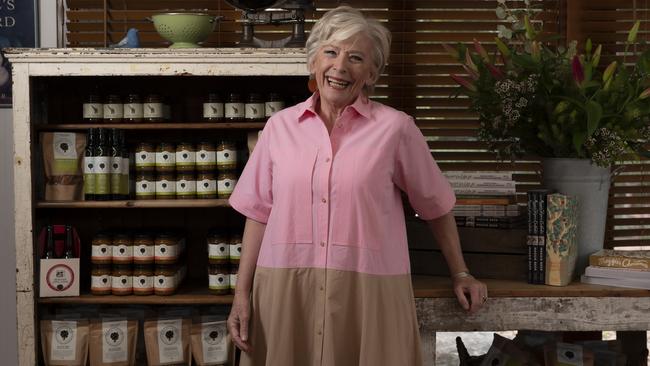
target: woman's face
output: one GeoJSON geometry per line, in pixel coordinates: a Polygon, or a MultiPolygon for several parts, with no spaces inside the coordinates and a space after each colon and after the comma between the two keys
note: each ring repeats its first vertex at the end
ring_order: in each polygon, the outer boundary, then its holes
{"type": "Polygon", "coordinates": [[[338,108],[344,107],[353,103],[362,91],[364,85],[372,83],[374,79],[375,68],[372,59],[372,46],[368,37],[360,34],[343,41],[330,43],[323,46],[317,51],[311,62],[310,71],[315,77],[320,94],[321,103],[326,103],[338,108]]]}

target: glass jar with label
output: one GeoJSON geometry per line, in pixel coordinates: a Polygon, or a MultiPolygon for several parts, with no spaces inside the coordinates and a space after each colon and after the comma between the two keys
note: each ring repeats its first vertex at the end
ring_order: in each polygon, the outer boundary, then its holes
{"type": "Polygon", "coordinates": [[[231,264],[237,264],[238,266],[241,257],[242,243],[242,234],[234,234],[230,236],[229,244],[230,242],[229,256],[229,260],[231,264]]]}
{"type": "Polygon", "coordinates": [[[236,93],[230,93],[225,103],[224,108],[225,119],[231,121],[242,121],[245,117],[245,104],[240,94],[236,93]]]}
{"type": "Polygon", "coordinates": [[[171,172],[160,172],[156,174],[155,195],[156,199],[176,199],[176,178],[175,173],[171,172]]]}
{"type": "Polygon", "coordinates": [[[247,100],[245,104],[245,120],[248,122],[255,122],[264,121],[265,117],[265,102],[261,94],[257,93],[250,93],[247,100]]]}
{"type": "Polygon", "coordinates": [[[196,188],[196,192],[197,198],[202,199],[210,199],[217,198],[217,194],[216,179],[214,174],[210,172],[201,172],[197,173],[196,188]]]}
{"type": "Polygon", "coordinates": [[[181,172],[177,174],[176,185],[176,199],[196,199],[196,178],[194,172],[181,172]]]}
{"type": "Polygon", "coordinates": [[[154,294],[154,266],[151,264],[142,265],[144,264],[139,264],[134,266],[133,271],[133,295],[150,295],[154,294]]]}
{"type": "Polygon", "coordinates": [[[133,242],[130,236],[126,234],[114,234],[112,242],[112,260],[113,264],[131,264],[133,261],[133,242]]]}
{"type": "Polygon", "coordinates": [[[208,256],[210,264],[229,264],[229,259],[230,243],[226,234],[222,232],[222,230],[215,229],[210,231],[207,237],[208,256]]]}
{"type": "Polygon", "coordinates": [[[235,142],[230,140],[221,140],[217,145],[217,152],[216,156],[217,160],[217,168],[220,170],[229,170],[237,168],[237,146],[235,142]]]}
{"type": "Polygon", "coordinates": [[[104,233],[98,233],[93,237],[91,245],[91,263],[96,264],[112,264],[112,243],[111,238],[108,234],[104,233]]]}
{"type": "Polygon", "coordinates": [[[109,295],[112,291],[112,287],[111,266],[107,264],[100,264],[96,265],[92,265],[91,272],[91,293],[94,295],[109,295]]]}
{"type": "Polygon", "coordinates": [[[135,165],[136,171],[145,171],[152,172],[155,170],[156,160],[156,150],[154,144],[146,142],[141,142],[136,145],[135,154],[135,165]]]}
{"type": "Polygon", "coordinates": [[[163,142],[156,145],[155,166],[157,172],[175,172],[176,168],[176,148],[175,144],[163,142]]]}
{"type": "Polygon", "coordinates": [[[265,117],[270,117],[277,112],[283,109],[285,105],[283,100],[280,94],[276,93],[270,93],[267,97],[265,104],[265,117]]]}
{"type": "Polygon", "coordinates": [[[155,295],[171,295],[175,292],[178,285],[176,280],[178,280],[176,267],[174,265],[170,265],[156,264],[155,268],[154,291],[155,295]]]}
{"type": "Polygon", "coordinates": [[[230,293],[230,269],[228,265],[222,265],[211,264],[208,269],[209,285],[209,290],[211,294],[218,295],[225,295],[230,293]]]}
{"type": "Polygon", "coordinates": [[[170,233],[160,233],[155,237],[154,260],[156,264],[168,264],[175,263],[178,259],[180,253],[179,242],[178,237],[170,233]]]}
{"type": "Polygon", "coordinates": [[[153,172],[138,171],[136,175],[135,182],[135,186],[136,190],[135,194],[136,200],[152,200],[156,198],[156,185],[155,176],[153,172]]]}
{"type": "Polygon", "coordinates": [[[187,142],[182,142],[176,145],[176,158],[175,156],[176,170],[178,172],[193,172],[195,168],[196,162],[196,152],[194,144],[187,142]]]}
{"type": "Polygon", "coordinates": [[[138,94],[128,94],[123,106],[123,112],[124,116],[123,118],[124,122],[133,123],[138,123],[142,122],[144,117],[142,100],[138,94]]]}
{"type": "Polygon", "coordinates": [[[132,294],[133,290],[133,284],[132,269],[130,265],[114,265],[112,270],[111,283],[111,290],[113,295],[128,295],[132,294]]]}
{"type": "Polygon", "coordinates": [[[224,119],[224,104],[219,94],[215,93],[209,93],[207,98],[203,105],[203,120],[207,122],[216,122],[220,121],[224,119]]]}
{"type": "Polygon", "coordinates": [[[155,246],[154,239],[152,235],[147,233],[135,233],[133,241],[133,262],[136,264],[150,264],[154,263],[154,258],[155,246]]]}
{"type": "Polygon", "coordinates": [[[214,143],[205,141],[197,144],[196,150],[196,170],[202,172],[213,172],[216,168],[216,148],[214,143]]]}
{"type": "Polygon", "coordinates": [[[160,95],[156,94],[150,94],[145,97],[143,105],[143,118],[145,122],[150,122],[154,123],[159,122],[163,122],[164,113],[163,108],[163,101],[160,95]]]}
{"type": "Polygon", "coordinates": [[[91,93],[86,98],[83,104],[83,121],[89,123],[99,123],[103,121],[104,104],[103,103],[102,98],[99,94],[91,93]]]}
{"type": "Polygon", "coordinates": [[[103,120],[107,123],[121,123],[123,120],[123,107],[122,100],[120,96],[115,94],[108,95],[104,104],[103,120]]]}
{"type": "Polygon", "coordinates": [[[231,265],[230,268],[230,279],[229,283],[230,289],[231,294],[235,294],[235,290],[237,281],[238,271],[239,265],[231,265]]]}
{"type": "Polygon", "coordinates": [[[219,171],[217,179],[217,194],[219,199],[226,199],[230,197],[238,180],[238,176],[237,171],[233,170],[223,170],[219,171]]]}

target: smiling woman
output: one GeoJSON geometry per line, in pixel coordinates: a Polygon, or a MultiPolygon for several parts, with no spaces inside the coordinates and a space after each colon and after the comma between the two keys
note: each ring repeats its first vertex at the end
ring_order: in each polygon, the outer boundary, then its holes
{"type": "Polygon", "coordinates": [[[427,220],[447,261],[460,305],[469,312],[476,312],[487,299],[487,287],[470,275],[463,259],[451,209],[455,202],[453,190],[438,168],[421,133],[409,115],[368,99],[368,95],[382,72],[390,49],[390,32],[377,21],[367,18],[355,9],[343,5],[327,13],[313,26],[307,45],[307,65],[319,89],[306,101],[276,113],[269,119],[230,199],[230,205],[248,218],[244,234],[236,292],[228,324],[233,340],[244,352],[241,365],[281,365],[285,366],[326,365],[352,366],[389,365],[420,366],[422,358],[413,297],[403,208],[400,191],[404,191],[421,219],[427,220]]]}

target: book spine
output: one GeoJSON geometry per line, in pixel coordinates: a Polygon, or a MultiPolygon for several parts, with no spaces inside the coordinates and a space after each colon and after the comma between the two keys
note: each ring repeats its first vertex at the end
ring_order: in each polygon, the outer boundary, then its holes
{"type": "Polygon", "coordinates": [[[515,181],[499,180],[477,179],[462,179],[464,180],[456,179],[448,179],[451,186],[455,188],[506,188],[515,189],[515,181]]]}
{"type": "Polygon", "coordinates": [[[534,247],[536,239],[534,229],[534,201],[534,192],[527,192],[527,205],[528,209],[527,212],[528,232],[527,239],[528,261],[528,273],[527,275],[528,283],[534,283],[534,247]]]}
{"type": "Polygon", "coordinates": [[[496,216],[487,216],[465,215],[459,215],[455,217],[464,219],[462,220],[471,221],[489,223],[517,223],[523,221],[523,217],[518,217],[496,216]]]}
{"type": "Polygon", "coordinates": [[[492,180],[512,180],[512,173],[508,172],[471,172],[455,171],[450,172],[444,172],[443,175],[449,180],[453,179],[458,180],[481,179],[492,180]]]}
{"type": "Polygon", "coordinates": [[[539,276],[539,284],[545,284],[546,274],[546,258],[547,226],[547,200],[548,192],[540,192],[539,202],[540,220],[540,226],[538,244],[539,276]]]}
{"type": "Polygon", "coordinates": [[[505,196],[512,195],[516,194],[516,188],[483,188],[461,187],[453,187],[454,192],[459,195],[482,195],[505,196]]]}
{"type": "Polygon", "coordinates": [[[460,220],[455,223],[459,227],[469,227],[482,228],[505,229],[513,229],[521,227],[523,223],[496,223],[480,222],[476,222],[471,220],[465,221],[460,220]]]}
{"type": "Polygon", "coordinates": [[[650,258],[633,258],[621,256],[614,255],[606,256],[594,255],[589,256],[589,264],[593,266],[616,268],[634,269],[641,270],[650,271],[650,258]]]}
{"type": "Polygon", "coordinates": [[[512,204],[515,200],[514,196],[507,197],[478,197],[457,197],[456,202],[457,205],[464,205],[489,204],[493,205],[506,204],[512,204]]]}

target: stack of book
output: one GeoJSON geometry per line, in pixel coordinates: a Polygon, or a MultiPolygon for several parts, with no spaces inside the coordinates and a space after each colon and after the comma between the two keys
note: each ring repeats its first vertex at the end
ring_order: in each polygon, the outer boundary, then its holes
{"type": "Polygon", "coordinates": [[[585,283],[603,285],[623,287],[631,288],[650,289],[650,250],[618,250],[604,249],[590,255],[589,264],[581,278],[581,282],[585,283]]]}
{"type": "Polygon", "coordinates": [[[457,199],[453,212],[458,226],[463,227],[473,227],[507,229],[522,227],[525,223],[525,218],[520,207],[516,203],[516,193],[515,182],[512,178],[512,172],[481,172],[449,171],[444,173],[455,192],[457,199]]]}

